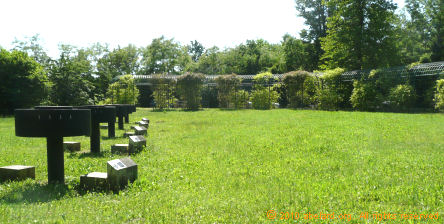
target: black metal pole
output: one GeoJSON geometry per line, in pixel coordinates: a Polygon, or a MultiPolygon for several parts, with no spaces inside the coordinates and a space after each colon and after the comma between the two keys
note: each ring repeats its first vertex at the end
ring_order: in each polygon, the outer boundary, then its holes
{"type": "Polygon", "coordinates": [[[48,183],[59,183],[64,184],[64,160],[63,141],[63,137],[58,136],[56,137],[52,136],[54,137],[47,137],[47,153],[48,175],[48,183]]]}
{"type": "Polygon", "coordinates": [[[118,116],[118,127],[120,130],[124,130],[123,116],[118,116]]]}
{"type": "Polygon", "coordinates": [[[112,122],[108,122],[108,137],[110,138],[114,138],[115,136],[115,120],[112,122]]]}
{"type": "Polygon", "coordinates": [[[90,145],[90,151],[93,153],[100,153],[100,126],[99,122],[95,121],[92,121],[91,128],[90,145]]]}
{"type": "Polygon", "coordinates": [[[128,125],[129,121],[129,114],[128,112],[125,116],[125,123],[127,123],[128,125]]]}

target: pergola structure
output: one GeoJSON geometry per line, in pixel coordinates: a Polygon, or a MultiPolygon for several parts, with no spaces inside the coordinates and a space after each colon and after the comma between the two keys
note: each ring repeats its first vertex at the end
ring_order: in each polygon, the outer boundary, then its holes
{"type": "MultiPolygon", "coordinates": [[[[382,72],[388,75],[397,75],[401,78],[413,77],[434,76],[438,76],[444,72],[444,61],[440,61],[442,62],[437,62],[420,64],[413,66],[400,66],[378,69],[382,72]]],[[[372,69],[368,69],[364,70],[357,70],[344,72],[342,75],[344,81],[349,81],[361,79],[363,75],[368,75],[372,69]]],[[[136,81],[136,85],[141,86],[146,85],[150,86],[154,84],[149,80],[155,79],[156,75],[132,75],[136,81]]],[[[237,75],[242,81],[241,86],[252,86],[253,80],[255,75],[237,75]]],[[[204,83],[210,86],[216,85],[215,80],[219,75],[205,75],[204,83]]],[[[161,76],[162,78],[169,79],[177,80],[178,75],[167,74],[161,76]]],[[[285,74],[273,74],[273,76],[277,82],[281,82],[285,74]]],[[[111,81],[113,82],[117,81],[121,76],[117,76],[111,81]]],[[[317,75],[322,76],[322,73],[317,73],[317,75]]]]}
{"type": "MultiPolygon", "coordinates": [[[[140,86],[147,85],[149,86],[154,85],[149,81],[157,77],[156,75],[133,75],[134,79],[137,80],[136,83],[137,86],[140,86]]],[[[256,75],[237,75],[239,76],[237,77],[241,79],[241,85],[244,86],[252,86],[254,77],[256,75]]],[[[220,75],[205,75],[205,78],[204,83],[207,85],[211,86],[215,86],[216,84],[215,79],[220,75]]],[[[168,74],[166,75],[162,75],[161,77],[166,79],[177,80],[179,76],[180,75],[175,75],[168,74]]],[[[274,79],[278,81],[281,81],[284,76],[284,74],[273,74],[274,79]]],[[[116,77],[117,81],[118,77],[116,77]]]]}
{"type": "MultiPolygon", "coordinates": [[[[405,79],[411,77],[429,77],[438,76],[444,73],[444,61],[440,61],[442,62],[437,62],[420,64],[413,66],[399,66],[381,69],[380,70],[383,74],[391,76],[397,76],[401,79],[405,79]]],[[[357,80],[361,79],[363,76],[367,75],[371,72],[371,68],[366,70],[362,70],[348,71],[343,73],[342,76],[344,81],[348,81],[357,80]]]]}

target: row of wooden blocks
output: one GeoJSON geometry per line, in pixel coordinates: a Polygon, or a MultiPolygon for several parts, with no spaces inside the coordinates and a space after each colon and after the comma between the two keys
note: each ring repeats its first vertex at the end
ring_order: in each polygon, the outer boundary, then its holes
{"type": "MultiPolygon", "coordinates": [[[[124,158],[120,159],[112,160],[107,162],[107,173],[95,172],[80,176],[80,186],[87,190],[119,190],[125,187],[130,183],[134,182],[137,178],[137,165],[134,161],[129,158],[124,158]]],[[[0,167],[0,181],[19,181],[24,180],[30,178],[35,179],[35,166],[12,165],[10,166],[0,167]]]]}

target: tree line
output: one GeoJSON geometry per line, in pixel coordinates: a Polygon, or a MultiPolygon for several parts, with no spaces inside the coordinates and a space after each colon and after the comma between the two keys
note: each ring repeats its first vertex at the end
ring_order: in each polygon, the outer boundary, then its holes
{"type": "Polygon", "coordinates": [[[50,58],[41,45],[38,35],[22,40],[15,40],[11,50],[1,49],[0,76],[2,82],[0,90],[1,106],[4,112],[20,106],[31,106],[36,104],[73,105],[94,104],[105,101],[112,79],[120,75],[133,74],[178,74],[192,73],[215,74],[258,74],[264,72],[280,74],[298,70],[311,71],[341,68],[347,70],[380,68],[417,62],[444,61],[444,0],[406,0],[406,7],[397,14],[397,6],[390,0],[295,0],[297,14],[304,18],[307,29],[301,31],[299,38],[288,35],[284,35],[280,43],[273,44],[261,39],[249,40],[232,48],[222,49],[215,47],[206,48],[196,40],[184,45],[172,39],[161,37],[153,39],[149,45],[142,47],[131,45],[111,49],[107,44],[97,43],[85,48],[80,48],[69,45],[59,45],[60,53],[58,58],[50,58]]]}

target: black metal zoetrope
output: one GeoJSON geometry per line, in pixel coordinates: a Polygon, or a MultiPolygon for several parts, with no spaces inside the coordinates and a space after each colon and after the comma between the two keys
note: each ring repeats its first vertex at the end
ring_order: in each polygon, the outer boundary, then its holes
{"type": "Polygon", "coordinates": [[[127,112],[125,116],[125,123],[129,123],[129,114],[130,114],[134,112],[136,112],[136,107],[135,105],[125,104],[124,105],[126,108],[127,112]]]}
{"type": "Polygon", "coordinates": [[[116,107],[112,106],[90,105],[86,106],[81,106],[76,108],[83,109],[87,109],[91,110],[91,129],[90,144],[90,148],[91,152],[95,153],[99,153],[100,151],[100,123],[104,123],[106,122],[115,124],[116,111],[116,107]]]}
{"type": "Polygon", "coordinates": [[[124,121],[123,119],[127,117],[131,111],[130,105],[124,104],[110,104],[105,106],[115,106],[116,108],[116,115],[118,119],[118,129],[123,130],[124,130],[124,121]]]}
{"type": "Polygon", "coordinates": [[[15,128],[16,136],[25,137],[47,137],[47,152],[48,174],[48,182],[50,183],[55,182],[64,183],[64,165],[63,142],[63,137],[74,136],[80,136],[84,135],[89,136],[91,132],[91,114],[90,110],[80,109],[66,109],[70,107],[38,107],[35,109],[15,109],[15,128]]]}

